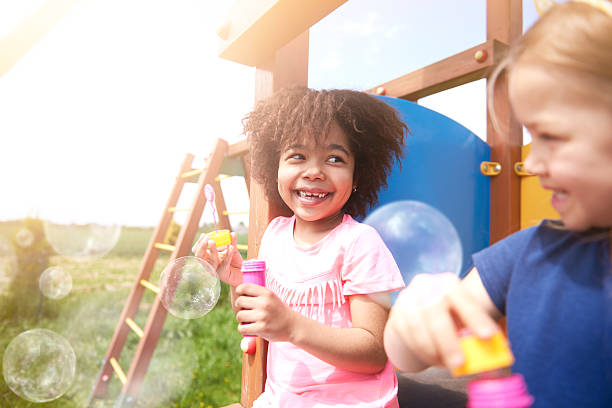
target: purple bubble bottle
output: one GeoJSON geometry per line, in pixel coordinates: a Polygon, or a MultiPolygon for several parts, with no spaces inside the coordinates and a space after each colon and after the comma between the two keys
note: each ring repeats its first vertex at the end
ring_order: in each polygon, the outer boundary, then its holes
{"type": "Polygon", "coordinates": [[[467,386],[468,399],[467,408],[528,408],[532,406],[534,399],[528,392],[526,384],[522,375],[510,373],[509,367],[513,364],[514,359],[505,337],[501,332],[488,339],[480,339],[466,332],[460,337],[460,343],[465,359],[465,364],[453,370],[453,376],[472,376],[467,386]]]}

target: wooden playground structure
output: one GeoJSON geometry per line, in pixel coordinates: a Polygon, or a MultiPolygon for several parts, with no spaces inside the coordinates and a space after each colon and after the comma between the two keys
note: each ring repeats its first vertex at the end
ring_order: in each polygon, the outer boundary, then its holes
{"type": "MultiPolygon", "coordinates": [[[[114,371],[123,384],[119,405],[135,401],[167,313],[157,299],[152,307],[145,329],[134,328],[132,319],[145,289],[156,290],[147,280],[158,253],[163,250],[172,252],[172,260],[189,254],[204,205],[203,194],[199,194],[179,235],[176,245],[171,247],[161,244],[183,184],[190,181],[197,182],[199,191],[208,183],[214,186],[221,227],[230,228],[218,176],[229,168],[241,168],[246,181],[250,199],[248,246],[247,258],[256,258],[261,238],[270,220],[285,213],[266,199],[262,186],[249,178],[248,144],[244,140],[231,146],[219,139],[204,171],[190,168],[193,157],[187,157],[180,170],[177,181],[143,260],[140,271],[128,299],[92,392],[92,398],[103,398],[114,371]],[[130,329],[138,334],[141,339],[127,375],[116,363],[130,329]]],[[[309,28],[343,4],[347,0],[239,0],[235,4],[227,20],[218,30],[220,41],[220,58],[255,67],[255,100],[264,99],[283,87],[294,85],[308,86],[309,28]]],[[[392,79],[366,91],[370,93],[384,93],[388,96],[417,102],[421,98],[470,82],[485,78],[507,49],[522,34],[522,0],[486,0],[486,41],[475,46],[398,78],[392,79]]],[[[526,205],[521,203],[521,190],[524,197],[543,194],[535,183],[522,171],[523,147],[523,130],[513,116],[504,85],[506,80],[503,76],[499,78],[500,87],[493,95],[499,128],[508,130],[507,134],[500,134],[487,113],[487,129],[486,140],[491,149],[491,161],[482,163],[480,171],[490,177],[490,244],[546,215],[548,208],[525,211],[526,205]]],[[[266,341],[257,338],[255,354],[243,354],[241,401],[230,407],[249,407],[263,390],[266,376],[266,341]]]]}

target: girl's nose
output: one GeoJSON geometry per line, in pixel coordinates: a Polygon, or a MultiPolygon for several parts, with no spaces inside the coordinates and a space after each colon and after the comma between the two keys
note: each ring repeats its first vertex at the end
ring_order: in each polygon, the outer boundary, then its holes
{"type": "Polygon", "coordinates": [[[524,163],[525,169],[528,172],[534,175],[540,176],[545,174],[546,170],[546,166],[545,162],[537,153],[532,150],[529,154],[524,163]]]}
{"type": "Polygon", "coordinates": [[[321,166],[316,163],[307,163],[307,167],[305,169],[302,176],[308,179],[323,179],[325,178],[324,173],[321,168],[321,166]]]}

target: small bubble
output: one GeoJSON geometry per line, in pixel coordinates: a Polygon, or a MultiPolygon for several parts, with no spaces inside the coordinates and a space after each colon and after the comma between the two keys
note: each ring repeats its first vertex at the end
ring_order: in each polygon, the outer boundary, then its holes
{"type": "Polygon", "coordinates": [[[215,270],[205,261],[193,256],[179,258],[168,264],[161,274],[160,281],[161,290],[160,295],[161,303],[174,316],[185,319],[195,319],[203,316],[212,310],[217,303],[220,293],[220,283],[215,270]]]}
{"type": "Polygon", "coordinates": [[[66,296],[70,291],[72,287],[72,279],[70,274],[62,268],[55,266],[46,269],[41,275],[39,283],[41,293],[45,296],[52,299],[60,299],[66,296]]]}
{"type": "Polygon", "coordinates": [[[17,231],[15,238],[16,243],[21,247],[26,248],[33,244],[34,239],[34,235],[29,229],[25,228],[22,228],[17,231]]]}

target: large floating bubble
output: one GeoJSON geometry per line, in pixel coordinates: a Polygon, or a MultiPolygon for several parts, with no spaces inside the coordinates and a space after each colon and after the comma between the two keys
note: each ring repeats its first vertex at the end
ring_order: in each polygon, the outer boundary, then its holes
{"type": "Polygon", "coordinates": [[[107,253],[115,246],[119,238],[121,231],[121,226],[116,224],[109,224],[93,223],[80,224],[69,222],[59,222],[45,219],[44,228],[47,239],[57,253],[64,256],[96,258],[104,256],[107,253]]]}
{"type": "Polygon", "coordinates": [[[6,383],[13,392],[22,398],[37,403],[51,401],[60,397],[68,390],[74,379],[76,364],[76,359],[73,349],[67,340],[55,332],[45,329],[34,329],[22,333],[11,341],[5,351],[3,359],[3,375],[6,383]]]}
{"type": "Polygon", "coordinates": [[[378,232],[394,257],[396,261],[406,284],[410,282],[414,276],[421,273],[434,274],[444,272],[460,273],[462,264],[462,249],[460,239],[454,227],[447,217],[434,208],[424,203],[416,201],[396,201],[378,208],[367,217],[364,222],[374,227],[378,232]]]}
{"type": "Polygon", "coordinates": [[[57,266],[47,268],[41,275],[39,282],[39,286],[42,294],[47,297],[53,299],[60,299],[66,296],[72,288],[72,279],[70,274],[64,269],[57,266]]]}
{"type": "Polygon", "coordinates": [[[7,240],[0,236],[0,296],[7,291],[13,279],[17,272],[18,265],[17,262],[17,258],[11,244],[7,240]]]}
{"type": "Polygon", "coordinates": [[[202,317],[214,308],[220,295],[220,283],[214,268],[201,258],[189,256],[179,258],[168,264],[160,276],[160,299],[165,308],[174,316],[185,319],[192,319],[202,317]]]}

